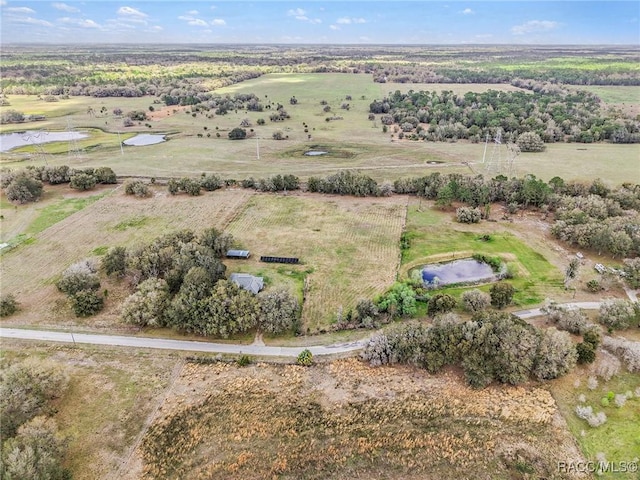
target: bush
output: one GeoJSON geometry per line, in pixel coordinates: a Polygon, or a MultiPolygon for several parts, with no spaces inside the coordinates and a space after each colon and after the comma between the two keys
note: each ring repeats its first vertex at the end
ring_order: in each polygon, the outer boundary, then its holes
{"type": "Polygon", "coordinates": [[[597,293],[603,290],[603,288],[598,279],[590,279],[586,284],[587,290],[592,293],[597,293]]]}
{"type": "Polygon", "coordinates": [[[378,300],[376,305],[381,312],[386,312],[393,317],[411,317],[417,312],[415,291],[408,285],[403,283],[396,283],[393,287],[378,300]]]}
{"type": "Polygon", "coordinates": [[[517,139],[516,143],[522,152],[541,152],[545,150],[545,145],[542,139],[537,133],[533,132],[523,132],[517,139]]]}
{"type": "Polygon", "coordinates": [[[126,248],[121,246],[116,247],[111,247],[102,259],[102,265],[107,275],[115,274],[121,278],[125,273],[126,267],[126,248]]]}
{"type": "Polygon", "coordinates": [[[2,294],[0,297],[0,317],[4,317],[9,316],[16,312],[18,308],[18,304],[15,298],[12,294],[2,294]]]}
{"type": "Polygon", "coordinates": [[[259,322],[260,328],[265,332],[275,334],[292,330],[298,321],[299,307],[298,299],[288,291],[281,290],[279,291],[264,293],[259,295],[261,314],[259,322]]]}
{"type": "Polygon", "coordinates": [[[76,316],[81,317],[86,317],[91,316],[101,311],[104,306],[104,298],[94,290],[82,290],[71,295],[72,308],[76,316]]]}
{"type": "Polygon", "coordinates": [[[600,323],[604,325],[610,330],[626,329],[632,326],[638,326],[638,321],[640,317],[640,308],[637,302],[632,302],[627,300],[617,299],[607,300],[602,302],[600,307],[598,319],[600,323]]]}
{"type": "Polygon", "coordinates": [[[117,177],[114,171],[109,167],[100,167],[94,170],[94,174],[96,181],[100,184],[117,184],[117,177]]]}
{"type": "Polygon", "coordinates": [[[488,308],[491,303],[491,297],[488,293],[475,289],[463,292],[461,296],[461,302],[464,309],[469,312],[474,313],[479,312],[488,308]]]}
{"type": "Polygon", "coordinates": [[[555,324],[558,329],[567,331],[573,334],[583,334],[587,329],[589,324],[587,318],[584,313],[577,309],[569,309],[565,307],[553,304],[547,306],[544,310],[548,317],[549,321],[555,324]]]}
{"type": "Polygon", "coordinates": [[[306,349],[305,348],[298,356],[296,362],[299,365],[307,367],[312,365],[313,363],[313,356],[310,350],[306,349]]]}
{"type": "Polygon", "coordinates": [[[128,181],[125,185],[125,194],[130,195],[134,195],[141,198],[148,197],[152,194],[149,189],[148,184],[140,180],[136,180],[134,181],[128,181]]]}
{"type": "Polygon", "coordinates": [[[493,284],[490,290],[491,305],[499,309],[501,309],[507,306],[511,303],[513,296],[515,292],[515,288],[509,283],[505,282],[500,282],[493,284]]]}
{"type": "Polygon", "coordinates": [[[479,223],[481,219],[482,215],[480,209],[476,207],[460,207],[456,209],[456,220],[460,223],[465,223],[469,224],[474,223],[479,223]]]}
{"type": "Polygon", "coordinates": [[[247,135],[247,134],[246,130],[242,128],[236,127],[230,131],[228,135],[229,139],[234,140],[245,139],[247,135]]]}
{"type": "Polygon", "coordinates": [[[582,342],[576,345],[577,363],[581,364],[594,363],[596,356],[596,351],[592,344],[586,342],[582,342]]]}
{"type": "Polygon", "coordinates": [[[169,291],[167,283],[164,279],[160,279],[152,277],[140,283],[137,288],[136,292],[128,297],[124,302],[122,308],[122,317],[125,322],[142,327],[150,326],[155,327],[161,327],[166,326],[165,315],[170,303],[169,291]]]}
{"type": "Polygon", "coordinates": [[[14,176],[5,189],[5,193],[9,201],[20,204],[37,201],[43,195],[43,185],[41,181],[33,178],[25,172],[20,172],[14,176]]]}
{"type": "Polygon", "coordinates": [[[603,348],[620,358],[624,361],[625,365],[630,372],[640,371],[640,342],[637,341],[627,340],[623,338],[616,338],[608,336],[604,338],[603,344],[603,348]]]}
{"type": "Polygon", "coordinates": [[[97,290],[100,286],[100,282],[95,265],[90,260],[83,260],[72,265],[64,271],[61,278],[56,284],[57,288],[62,292],[68,295],[73,295],[84,290],[97,290]]]}
{"type": "Polygon", "coordinates": [[[95,187],[97,183],[96,176],[81,172],[75,174],[71,176],[70,181],[70,187],[76,189],[84,191],[89,190],[95,187]]]}
{"type": "Polygon", "coordinates": [[[203,189],[207,191],[214,191],[221,188],[224,184],[221,178],[216,175],[212,174],[207,175],[203,174],[200,182],[203,189]]]}
{"type": "Polygon", "coordinates": [[[448,294],[438,293],[430,297],[428,304],[428,311],[429,315],[433,317],[439,314],[449,312],[454,309],[457,303],[454,297],[448,294]]]}
{"type": "Polygon", "coordinates": [[[238,358],[237,362],[238,366],[243,367],[250,365],[252,362],[251,357],[250,357],[247,355],[242,355],[238,358]]]}

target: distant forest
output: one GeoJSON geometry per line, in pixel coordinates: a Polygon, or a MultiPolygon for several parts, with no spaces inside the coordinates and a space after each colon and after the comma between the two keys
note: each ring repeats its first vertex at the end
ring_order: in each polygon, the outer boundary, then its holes
{"type": "Polygon", "coordinates": [[[640,85],[640,55],[634,46],[581,47],[571,46],[278,46],[239,45],[166,46],[93,46],[89,49],[76,46],[5,45],[0,63],[2,73],[0,92],[4,94],[81,95],[100,97],[126,97],[171,95],[173,90],[209,91],[268,73],[355,73],[372,75],[372,81],[384,83],[500,83],[527,82],[574,85],[640,85]]]}

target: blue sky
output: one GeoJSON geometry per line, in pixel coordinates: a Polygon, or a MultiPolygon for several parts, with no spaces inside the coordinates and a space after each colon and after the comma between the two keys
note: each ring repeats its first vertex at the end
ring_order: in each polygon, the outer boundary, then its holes
{"type": "Polygon", "coordinates": [[[640,1],[492,1],[348,1],[278,1],[244,0],[208,2],[202,1],[34,1],[0,0],[1,28],[0,40],[4,43],[269,43],[384,44],[640,44],[640,1]]]}

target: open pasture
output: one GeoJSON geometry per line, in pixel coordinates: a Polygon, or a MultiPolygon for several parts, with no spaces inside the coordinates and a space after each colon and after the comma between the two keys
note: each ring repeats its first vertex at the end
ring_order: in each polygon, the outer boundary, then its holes
{"type": "MultiPolygon", "coordinates": [[[[66,113],[73,128],[101,128],[89,139],[78,142],[83,152],[77,157],[68,155],[68,143],[46,146],[43,151],[52,153],[45,159],[31,153],[10,152],[2,155],[2,166],[18,166],[28,164],[70,164],[74,166],[110,166],[120,175],[176,176],[197,175],[204,171],[217,173],[226,178],[264,177],[279,173],[292,173],[304,179],[314,175],[325,175],[343,168],[358,169],[380,181],[406,176],[427,174],[433,171],[472,173],[462,162],[469,162],[477,173],[484,173],[483,159],[484,143],[474,144],[466,141],[429,143],[394,139],[383,132],[379,120],[367,120],[369,104],[392,91],[451,89],[458,93],[490,89],[514,90],[510,85],[394,84],[374,83],[369,74],[270,74],[215,91],[221,94],[254,93],[265,106],[273,105],[261,112],[230,111],[227,115],[208,118],[202,111],[193,115],[188,108],[154,106],[154,113],[148,112],[153,98],[109,98],[75,97],[50,104],[34,97],[9,95],[12,109],[24,106],[25,113],[47,112],[47,121],[4,126],[2,131],[45,128],[62,131],[68,129],[66,113]],[[169,141],[160,145],[118,148],[118,131],[122,140],[136,132],[167,133],[169,141]],[[116,106],[124,111],[144,110],[153,115],[151,119],[127,128],[111,113],[116,106]],[[246,118],[251,124],[250,138],[239,141],[228,140],[228,132],[246,118]],[[329,150],[350,150],[351,156],[302,156],[304,150],[318,145],[329,150]],[[269,115],[280,103],[292,117],[284,122],[270,122],[269,115]],[[271,135],[279,130],[285,140],[274,140],[271,135]],[[323,100],[332,109],[324,113],[323,100]],[[288,102],[293,96],[298,100],[294,106],[288,102]],[[256,123],[261,118],[267,122],[261,126],[256,123]],[[349,110],[340,107],[349,103],[349,110]],[[325,121],[334,116],[343,118],[325,121]]],[[[640,153],[637,145],[589,144],[547,144],[546,151],[539,153],[523,153],[516,160],[516,174],[530,173],[547,180],[557,175],[566,179],[585,180],[600,178],[613,184],[640,180],[638,161],[640,153]]],[[[632,95],[627,102],[639,105],[632,95]]]]}
{"type": "MultiPolygon", "coordinates": [[[[123,188],[117,188],[104,197],[30,237],[29,241],[4,254],[0,264],[3,293],[14,293],[21,305],[21,310],[8,321],[13,323],[72,325],[79,321],[67,305],[63,295],[58,292],[54,284],[64,269],[73,263],[86,258],[104,254],[109,247],[118,245],[133,246],[147,242],[160,235],[181,229],[190,229],[197,231],[210,227],[224,229],[245,204],[252,194],[250,190],[235,190],[211,192],[200,197],[180,196],[171,197],[165,188],[158,187],[151,198],[139,199],[126,196],[123,188]]],[[[95,327],[120,325],[119,312],[120,303],[128,293],[124,286],[108,278],[101,287],[109,290],[104,312],[86,321],[95,327]]],[[[29,213],[26,217],[24,228],[20,233],[28,233],[38,218],[29,213]]],[[[63,198],[42,207],[50,209],[63,203],[63,198]]],[[[87,192],[85,197],[89,198],[96,193],[87,192]]],[[[20,208],[9,214],[18,214],[20,208]]]]}
{"type": "Polygon", "coordinates": [[[256,195],[247,203],[243,212],[229,225],[228,230],[242,247],[252,252],[252,259],[233,264],[245,271],[260,271],[268,277],[278,273],[300,278],[305,298],[302,315],[304,331],[313,333],[326,328],[340,311],[344,316],[361,299],[374,297],[389,288],[395,279],[399,260],[399,240],[405,219],[407,198],[400,196],[382,199],[360,198],[347,198],[313,195],[294,195],[256,195]],[[259,264],[260,255],[299,257],[302,265],[287,265],[259,264]]]}
{"type": "Polygon", "coordinates": [[[536,387],[503,387],[474,390],[462,384],[462,379],[450,374],[431,376],[426,371],[403,367],[370,368],[353,358],[309,367],[258,364],[242,368],[229,364],[200,365],[186,364],[162,406],[162,411],[144,436],[139,453],[141,472],[130,468],[131,478],[168,479],[194,478],[259,479],[268,478],[331,479],[395,479],[426,480],[446,478],[526,478],[522,472],[545,478],[582,478],[580,474],[557,475],[557,461],[575,462],[584,460],[548,392],[536,387]]]}

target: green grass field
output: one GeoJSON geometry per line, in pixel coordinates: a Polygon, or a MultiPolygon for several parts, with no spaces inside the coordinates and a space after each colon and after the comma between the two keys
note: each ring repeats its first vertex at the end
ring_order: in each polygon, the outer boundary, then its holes
{"type": "MultiPolygon", "coordinates": [[[[411,246],[403,252],[399,278],[404,279],[408,278],[410,271],[423,264],[470,257],[473,253],[480,253],[492,256],[499,256],[517,272],[516,277],[510,281],[517,290],[513,304],[520,306],[539,304],[548,296],[555,298],[564,294],[561,272],[541,253],[528,244],[506,221],[498,224],[484,222],[477,225],[465,225],[453,222],[453,212],[443,212],[430,208],[432,202],[425,202],[422,206],[411,204],[408,209],[406,230],[411,246]],[[485,241],[480,237],[485,234],[490,234],[490,241],[485,241]]],[[[438,290],[456,296],[469,287],[450,287],[438,290]]],[[[488,290],[489,286],[485,285],[481,290],[488,290]]]]}
{"type": "MultiPolygon", "coordinates": [[[[217,173],[227,178],[265,177],[277,173],[293,173],[304,179],[313,175],[326,175],[342,168],[357,169],[381,181],[407,176],[427,174],[434,171],[472,173],[462,162],[469,162],[474,172],[483,173],[485,166],[480,164],[485,145],[460,141],[456,143],[428,143],[394,139],[382,132],[380,122],[367,120],[369,104],[393,91],[450,89],[457,93],[491,89],[516,90],[511,85],[389,84],[374,83],[368,74],[270,74],[218,90],[219,94],[255,93],[264,105],[281,103],[291,116],[286,122],[269,122],[270,109],[260,112],[239,111],[209,118],[199,112],[195,117],[180,107],[155,108],[154,119],[126,128],[122,126],[122,119],[113,116],[112,111],[117,107],[124,111],[147,110],[152,104],[152,98],[107,98],[77,97],[49,104],[32,96],[9,96],[11,107],[29,113],[45,113],[47,121],[1,126],[0,131],[35,129],[66,130],[70,127],[91,132],[91,138],[77,142],[82,152],[78,157],[70,156],[68,142],[62,142],[45,147],[46,156],[26,151],[2,153],[1,166],[15,167],[27,164],[69,164],[73,166],[110,166],[120,175],[176,176],[197,175],[204,171],[217,173]],[[118,131],[122,140],[136,132],[168,134],[168,142],[144,147],[125,147],[122,153],[118,147],[118,131]],[[254,137],[241,141],[231,141],[226,134],[237,126],[247,117],[253,125],[254,137]],[[348,150],[349,155],[303,156],[304,151],[317,146],[335,152],[348,150]],[[278,141],[272,139],[272,134],[280,130],[287,139],[278,141]],[[330,113],[323,112],[323,99],[332,108],[330,113]],[[344,118],[327,122],[326,118],[332,115],[344,118]],[[289,101],[294,95],[299,102],[291,106],[289,101]],[[267,120],[264,126],[256,125],[259,118],[267,120]],[[349,103],[349,110],[341,109],[343,103],[349,103]]],[[[640,147],[635,145],[588,144],[549,144],[545,152],[521,154],[516,160],[516,175],[531,173],[546,180],[558,175],[566,179],[585,180],[601,178],[612,184],[640,180],[638,162],[640,147]]],[[[611,87],[613,100],[623,97],[623,87],[611,87]]]]}
{"type": "MultiPolygon", "coordinates": [[[[586,384],[587,372],[579,370],[568,376],[554,381],[550,388],[567,423],[570,430],[587,458],[591,461],[597,462],[599,457],[603,455],[607,462],[625,462],[640,461],[640,434],[637,421],[640,416],[640,399],[636,396],[628,400],[623,407],[617,407],[613,402],[608,406],[602,406],[601,401],[610,391],[621,395],[629,391],[633,392],[640,387],[640,380],[637,374],[624,372],[607,381],[599,380],[597,388],[591,391],[586,384]],[[603,411],[607,417],[606,424],[596,428],[590,427],[586,421],[577,417],[574,410],[577,405],[591,406],[594,412],[603,411]],[[581,394],[587,399],[584,403],[578,401],[581,394]]],[[[638,478],[636,472],[607,472],[597,478],[634,480],[638,478]]]]}

